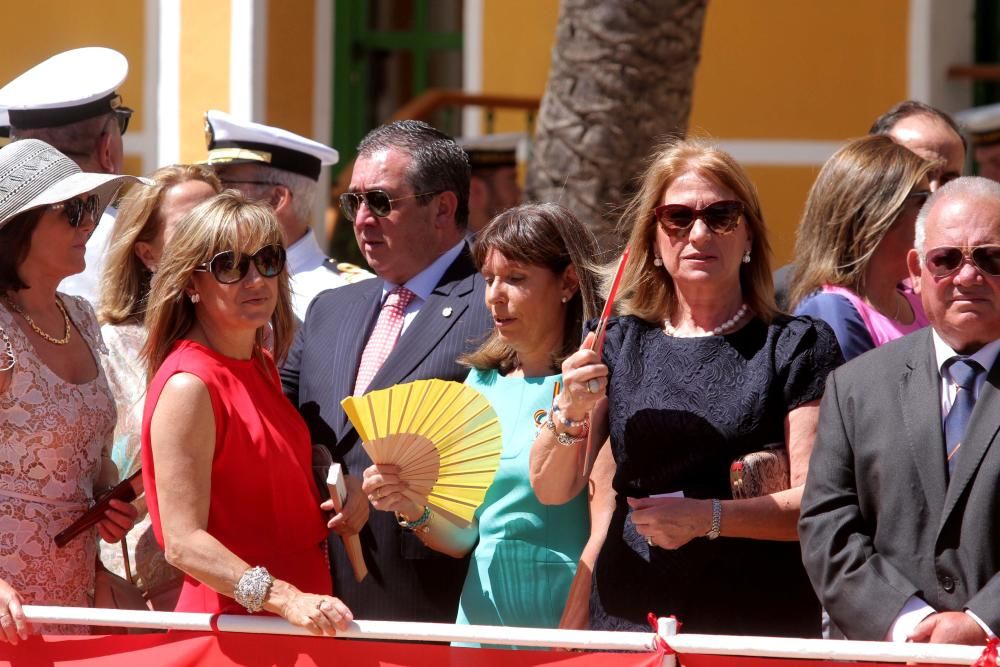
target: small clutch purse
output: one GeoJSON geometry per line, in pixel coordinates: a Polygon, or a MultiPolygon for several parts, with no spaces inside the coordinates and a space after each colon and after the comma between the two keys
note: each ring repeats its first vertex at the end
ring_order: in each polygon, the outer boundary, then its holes
{"type": "Polygon", "coordinates": [[[758,497],[781,491],[790,488],[789,464],[787,450],[783,447],[752,452],[734,460],[730,467],[730,480],[733,499],[738,499],[758,497]]]}

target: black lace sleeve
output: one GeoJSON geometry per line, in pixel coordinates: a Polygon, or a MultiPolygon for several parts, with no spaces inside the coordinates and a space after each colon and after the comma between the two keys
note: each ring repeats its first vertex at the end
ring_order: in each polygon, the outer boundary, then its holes
{"type": "Polygon", "coordinates": [[[829,373],[845,361],[833,330],[824,322],[805,317],[780,317],[771,325],[783,328],[778,337],[775,353],[779,380],[783,381],[784,400],[789,411],[801,405],[821,398],[824,392],[826,380],[829,373]]]}

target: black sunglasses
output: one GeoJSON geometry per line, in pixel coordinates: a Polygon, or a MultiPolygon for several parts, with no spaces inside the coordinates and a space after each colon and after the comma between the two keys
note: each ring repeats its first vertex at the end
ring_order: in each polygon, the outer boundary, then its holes
{"type": "Polygon", "coordinates": [[[724,235],[730,233],[738,226],[740,217],[743,213],[743,206],[741,202],[730,200],[721,200],[713,203],[701,209],[696,209],[686,205],[676,204],[668,204],[657,206],[654,210],[654,215],[656,219],[666,232],[672,234],[680,234],[688,232],[698,218],[702,219],[707,227],[716,235],[724,235]]]}
{"type": "Polygon", "coordinates": [[[362,202],[366,204],[373,215],[377,217],[386,217],[392,212],[392,203],[411,198],[438,195],[441,191],[428,192],[403,196],[395,198],[391,198],[388,193],[380,189],[375,189],[364,192],[349,192],[341,194],[339,198],[341,209],[345,217],[351,222],[355,221],[357,214],[362,202]]]}
{"type": "Polygon", "coordinates": [[[69,225],[74,228],[78,227],[83,223],[84,215],[89,215],[95,226],[98,224],[101,211],[100,198],[96,195],[92,195],[86,200],[80,197],[76,197],[56,204],[49,205],[50,210],[61,211],[66,215],[69,225]]]}
{"type": "Polygon", "coordinates": [[[927,251],[925,255],[925,264],[928,270],[934,277],[939,278],[945,277],[959,270],[965,261],[969,261],[981,271],[989,276],[1000,276],[1000,245],[983,245],[972,247],[963,247],[945,246],[937,247],[927,251]]]}
{"type": "Polygon", "coordinates": [[[251,260],[259,274],[265,278],[272,278],[278,276],[285,266],[286,254],[283,247],[276,244],[264,246],[252,254],[242,254],[238,262],[234,251],[224,251],[217,254],[210,260],[197,266],[194,271],[210,272],[219,283],[226,284],[236,283],[244,279],[249,271],[251,260]]]}

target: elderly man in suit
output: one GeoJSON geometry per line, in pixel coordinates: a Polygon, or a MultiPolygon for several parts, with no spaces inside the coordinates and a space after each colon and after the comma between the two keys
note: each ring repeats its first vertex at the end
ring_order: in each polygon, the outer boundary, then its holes
{"type": "Polygon", "coordinates": [[[920,296],[932,326],[871,351],[835,371],[827,382],[815,445],[803,498],[799,528],[805,565],[822,603],[849,639],[980,644],[1000,629],[1000,459],[1000,363],[1000,185],[979,177],[964,177],[948,183],[934,193],[918,216],[915,247],[907,257],[914,287],[920,296]]]}
{"type": "MultiPolygon", "coordinates": [[[[330,447],[334,460],[344,462],[350,475],[358,477],[371,462],[339,403],[344,397],[415,380],[433,378],[462,381],[468,372],[455,359],[480,343],[493,324],[484,301],[484,281],[473,265],[464,238],[468,216],[469,164],[465,153],[452,139],[423,122],[399,121],[374,129],[360,143],[349,191],[340,198],[345,219],[353,222],[356,239],[366,259],[379,278],[320,293],[311,305],[281,374],[285,390],[310,425],[314,442],[330,447]]],[[[340,540],[331,540],[331,563],[336,593],[348,603],[357,618],[453,622],[468,563],[427,549],[413,532],[421,518],[374,511],[360,536],[370,575],[356,583],[340,540]]],[[[358,486],[347,502],[366,501],[358,486]]]]}

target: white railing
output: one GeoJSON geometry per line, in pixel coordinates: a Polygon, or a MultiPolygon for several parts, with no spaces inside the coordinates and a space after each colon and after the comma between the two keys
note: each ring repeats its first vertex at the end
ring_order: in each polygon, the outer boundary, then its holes
{"type": "MultiPolygon", "coordinates": [[[[868,661],[886,663],[926,663],[972,665],[982,653],[982,647],[953,645],[873,642],[691,634],[677,634],[674,619],[660,618],[658,633],[676,653],[823,660],[868,661]]],[[[349,630],[338,633],[339,637],[372,640],[402,640],[420,642],[468,642],[548,648],[650,652],[656,650],[654,633],[565,630],[423,623],[355,620],[349,630]]],[[[210,631],[313,636],[307,631],[273,616],[250,616],[118,610],[27,605],[24,609],[29,622],[198,631],[210,631]]],[[[676,664],[673,655],[665,655],[663,667],[672,667],[676,664]]]]}

